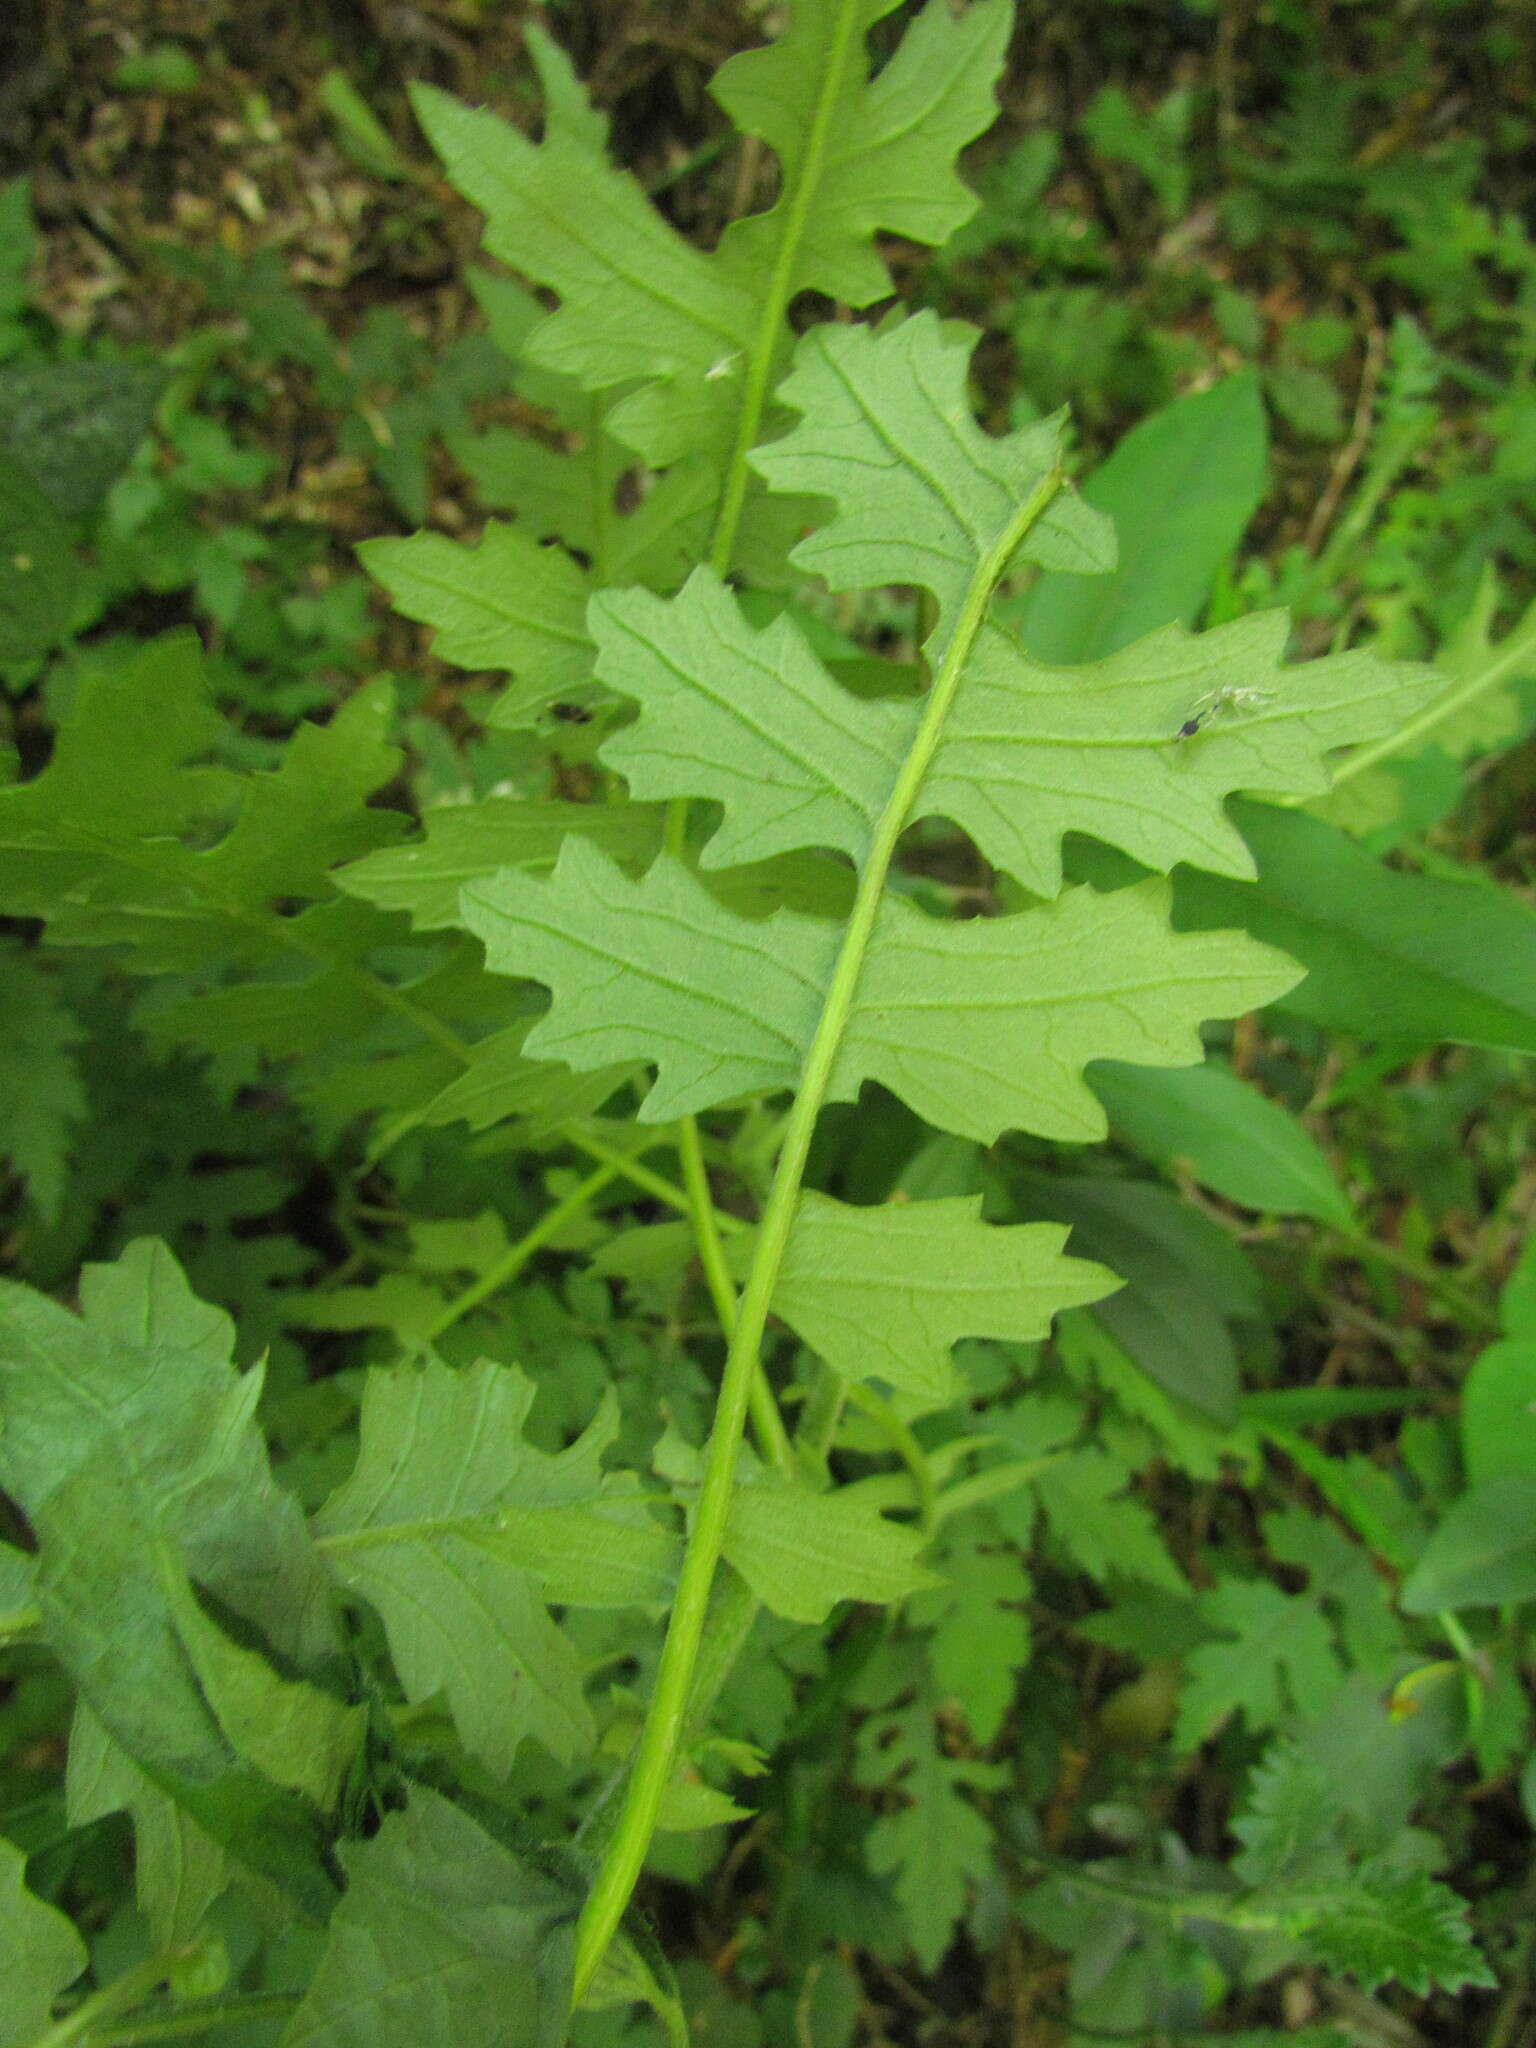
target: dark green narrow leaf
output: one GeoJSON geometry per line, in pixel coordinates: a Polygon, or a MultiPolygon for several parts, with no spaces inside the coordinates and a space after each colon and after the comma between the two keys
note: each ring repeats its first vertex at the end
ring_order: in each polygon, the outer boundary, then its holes
{"type": "Polygon", "coordinates": [[[1245,802],[1233,811],[1259,865],[1258,880],[1246,884],[1188,870],[1178,878],[1176,918],[1182,929],[1238,926],[1291,954],[1308,969],[1306,979],[1279,999],[1282,1006],[1325,1026],[1365,1038],[1431,1044],[1446,1041],[1536,1053],[1536,916],[1516,898],[1473,881],[1460,883],[1390,872],[1339,831],[1298,811],[1245,802]]]}
{"type": "Polygon", "coordinates": [[[1093,1069],[1089,1080],[1109,1116],[1112,1134],[1143,1157],[1164,1168],[1185,1167],[1197,1181],[1245,1207],[1282,1214],[1304,1214],[1346,1230],[1354,1214],[1320,1150],[1294,1117],[1222,1064],[1209,1062],[1202,1066],[1168,1070],[1101,1063],[1093,1069]]]}
{"type": "Polygon", "coordinates": [[[1052,663],[1081,663],[1105,657],[1162,625],[1195,623],[1219,570],[1233,553],[1267,488],[1267,431],[1256,371],[1247,368],[1209,390],[1178,399],[1132,429],[1082,487],[1087,504],[1113,519],[1119,542],[1119,561],[1109,573],[1086,579],[1047,571],[1005,614],[1032,655],[1052,663]]]}

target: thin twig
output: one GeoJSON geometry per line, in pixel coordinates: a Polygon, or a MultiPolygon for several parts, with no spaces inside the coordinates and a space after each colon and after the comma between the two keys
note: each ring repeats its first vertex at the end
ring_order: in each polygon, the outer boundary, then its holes
{"type": "Polygon", "coordinates": [[[1373,423],[1376,397],[1386,356],[1386,333],[1370,306],[1371,320],[1350,437],[1336,456],[1328,480],[1309,521],[1303,544],[1309,557],[1317,555],[1352,478],[1369,445],[1373,423]]]}

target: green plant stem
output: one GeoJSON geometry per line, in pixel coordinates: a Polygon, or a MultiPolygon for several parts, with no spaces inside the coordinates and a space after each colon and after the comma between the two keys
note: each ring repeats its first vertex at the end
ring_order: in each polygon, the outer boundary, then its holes
{"type": "Polygon", "coordinates": [[[111,2020],[147,1999],[165,1980],[179,1956],[162,1954],[150,1957],[81,2001],[71,2012],[35,2037],[29,2048],[67,2048],[67,2044],[83,2041],[111,2020]]]}
{"type": "Polygon", "coordinates": [[[920,1527],[925,1537],[931,1537],[936,1527],[936,1495],[928,1459],[916,1437],[891,1404],[860,1382],[849,1382],[845,1390],[848,1403],[860,1410],[887,1439],[905,1466],[912,1482],[920,1527]]]}
{"type": "MultiPolygon", "coordinates": [[[[613,1166],[617,1174],[686,1216],[689,1211],[689,1196],[683,1188],[619,1149],[574,1126],[562,1129],[560,1135],[571,1147],[585,1152],[592,1158],[613,1166]]],[[[722,1227],[746,1227],[734,1218],[722,1215],[716,1219],[722,1227]]]]}
{"type": "MultiPolygon", "coordinates": [[[[695,1118],[688,1117],[679,1124],[679,1141],[690,1221],[712,1301],[727,1341],[734,1335],[739,1300],[727,1263],[695,1118]]],[[[752,1379],[749,1398],[754,1432],[766,1457],[787,1479],[799,1479],[801,1470],[760,1357],[752,1379]]]]}
{"type": "Polygon", "coordinates": [[[1475,1645],[1454,1613],[1443,1608],[1436,1613],[1437,1623],[1455,1651],[1461,1670],[1464,1701],[1467,1713],[1469,1734],[1475,1737],[1481,1729],[1484,1705],[1484,1687],[1482,1675],[1482,1664],[1475,1645]]]}
{"type": "Polygon", "coordinates": [[[724,1544],[737,1452],[751,1400],[770,1303],[787,1246],[806,1161],[848,1022],[896,848],[927,774],[994,589],[1025,536],[1063,485],[1062,471],[1056,466],[1026,499],[975,573],[925,705],[919,728],[878,822],[789,1117],[725,1362],[700,1493],[649,1709],[637,1748],[618,1825],[578,1922],[573,1997],[579,2003],[617,1929],[640,1874],[682,1736],[714,1575],[724,1544]]]}
{"type": "Polygon", "coordinates": [[[858,51],[863,11],[857,0],[839,0],[837,24],[829,54],[817,84],[817,98],[793,182],[779,200],[781,227],[773,270],[761,295],[759,320],[743,377],[742,400],[711,546],[710,565],[722,579],[730,572],[750,475],[746,456],[758,440],[810,208],[817,191],[848,66],[858,51]]]}
{"type": "MultiPolygon", "coordinates": [[[[613,1164],[617,1171],[691,1220],[717,1317],[728,1339],[734,1324],[737,1302],[722,1242],[723,1233],[741,1233],[751,1227],[745,1221],[715,1207],[709,1191],[695,1119],[679,1125],[679,1147],[691,1185],[685,1189],[575,1128],[564,1134],[572,1146],[613,1164]]],[[[754,1392],[752,1418],[763,1454],[788,1478],[800,1478],[802,1469],[765,1374],[760,1373],[754,1392]]]]}
{"type": "Polygon", "coordinates": [[[445,1306],[439,1315],[421,1332],[422,1341],[430,1343],[460,1319],[511,1282],[538,1250],[588,1207],[597,1194],[619,1176],[618,1167],[604,1163],[552,1208],[469,1288],[445,1306]]]}
{"type": "Polygon", "coordinates": [[[1329,1230],[1341,1254],[1363,1265],[1375,1259],[1439,1297],[1469,1328],[1495,1333],[1500,1327],[1496,1313],[1463,1290],[1446,1271],[1395,1246],[1351,1231],[1329,1230]]]}
{"type": "Polygon", "coordinates": [[[134,2021],[88,2044],[88,2048],[138,2048],[143,2044],[180,2039],[220,2027],[240,2025],[257,2020],[281,2017],[291,2011],[305,1994],[296,1990],[281,1990],[241,1995],[225,1999],[197,2002],[163,2014],[134,2021]]]}
{"type": "Polygon", "coordinates": [[[1334,789],[1392,756],[1410,752],[1431,735],[1438,726],[1457,715],[1480,696],[1528,666],[1536,646],[1536,609],[1493,651],[1491,659],[1458,686],[1429,705],[1395,731],[1353,751],[1333,773],[1334,789]]]}

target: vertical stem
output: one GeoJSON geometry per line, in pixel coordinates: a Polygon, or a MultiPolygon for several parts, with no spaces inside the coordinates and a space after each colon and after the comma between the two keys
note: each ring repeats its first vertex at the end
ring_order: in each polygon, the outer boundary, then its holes
{"type": "Polygon", "coordinates": [[[729,574],[749,479],[746,457],[759,434],[810,207],[818,187],[831,131],[832,117],[840,97],[847,67],[860,44],[860,11],[852,0],[840,0],[839,20],[818,87],[818,97],[792,187],[783,197],[783,231],[779,236],[773,272],[762,290],[760,318],[743,377],[743,396],[710,551],[710,565],[721,578],[729,574]]]}
{"type": "MultiPolygon", "coordinates": [[[[717,1216],[708,1182],[696,1118],[689,1116],[679,1124],[679,1146],[688,1198],[688,1212],[709,1291],[726,1338],[733,1336],[738,1307],[736,1290],[727,1265],[717,1216]]],[[[765,1455],[786,1478],[797,1479],[801,1470],[771,1388],[759,1362],[749,1395],[754,1432],[765,1455]]]]}
{"type": "Polygon", "coordinates": [[[894,851],[921,789],[993,591],[1021,541],[1062,487],[1059,465],[1043,478],[976,569],[909,751],[874,832],[817,1027],[806,1054],[725,1363],[702,1484],[653,1693],[616,1830],[578,1923],[573,2000],[579,2003],[622,1919],[649,1846],[680,1742],[716,1568],[724,1545],[736,1456],[760,1364],[760,1344],[788,1240],[817,1118],[825,1100],[877,919],[894,851]]]}

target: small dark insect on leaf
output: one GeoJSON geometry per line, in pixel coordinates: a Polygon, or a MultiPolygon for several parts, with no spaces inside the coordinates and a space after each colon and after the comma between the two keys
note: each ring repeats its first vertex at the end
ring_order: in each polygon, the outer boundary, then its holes
{"type": "Polygon", "coordinates": [[[1271,693],[1252,688],[1224,684],[1216,690],[1187,717],[1174,736],[1175,743],[1192,737],[1225,711],[1253,709],[1271,701],[1271,693]]]}

